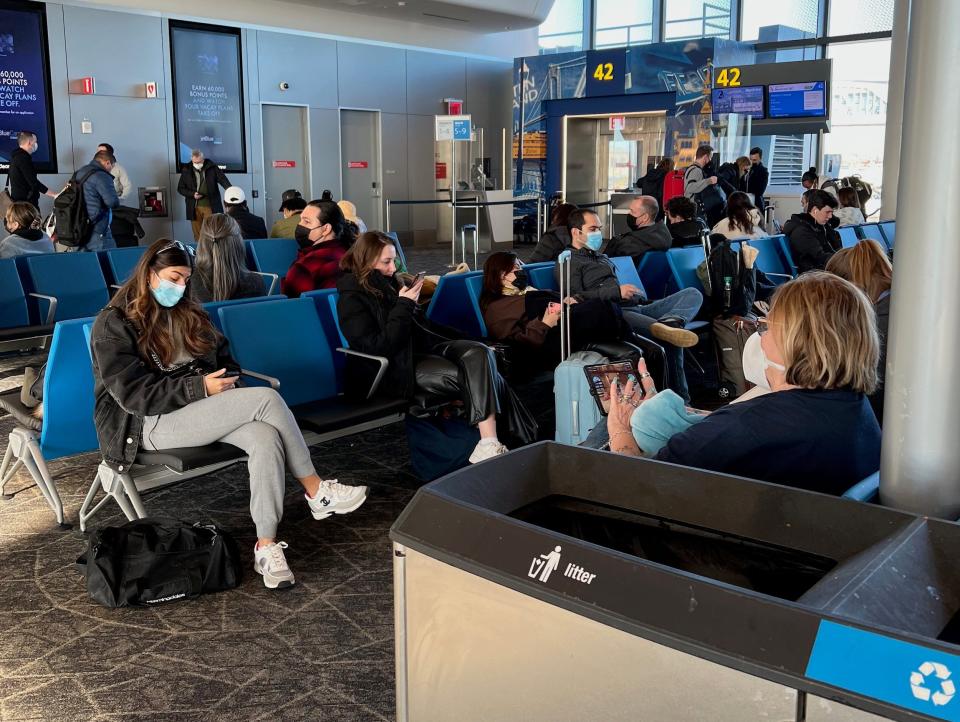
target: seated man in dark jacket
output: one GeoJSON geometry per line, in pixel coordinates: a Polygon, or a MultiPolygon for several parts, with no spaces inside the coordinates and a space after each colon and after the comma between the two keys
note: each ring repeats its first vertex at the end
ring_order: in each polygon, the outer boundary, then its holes
{"type": "Polygon", "coordinates": [[[783,231],[789,240],[792,257],[799,273],[816,269],[823,270],[831,256],[841,248],[841,242],[833,221],[833,211],[838,205],[836,200],[830,193],[820,190],[815,190],[807,194],[808,201],[806,213],[795,214],[784,224],[783,231]]]}
{"type": "Polygon", "coordinates": [[[267,239],[268,235],[264,219],[249,211],[243,189],[236,186],[231,186],[224,193],[225,212],[237,222],[243,239],[267,239]]]}
{"type": "Polygon", "coordinates": [[[667,201],[666,210],[667,228],[672,238],[672,247],[680,247],[692,245],[700,245],[702,231],[708,230],[704,221],[697,216],[697,208],[694,202],[685,196],[677,196],[667,201]]]}
{"type": "Polygon", "coordinates": [[[639,196],[631,202],[627,221],[630,231],[611,240],[606,253],[611,257],[630,256],[636,265],[647,251],[666,251],[671,247],[672,239],[670,233],[665,224],[656,221],[659,211],[659,203],[651,196],[639,196]]]}
{"type": "MultiPolygon", "coordinates": [[[[572,213],[568,221],[573,247],[570,263],[570,295],[582,299],[600,299],[619,304],[624,318],[635,332],[643,336],[665,342],[670,388],[683,398],[689,401],[689,394],[683,368],[683,348],[695,345],[698,340],[696,334],[682,327],[693,320],[702,305],[703,297],[698,290],[691,288],[684,289],[663,299],[651,301],[647,299],[641,288],[631,284],[621,284],[616,274],[616,268],[606,255],[599,252],[602,241],[600,221],[597,215],[591,211],[578,210],[572,213]]],[[[560,281],[561,267],[558,263],[555,273],[560,281]]]]}

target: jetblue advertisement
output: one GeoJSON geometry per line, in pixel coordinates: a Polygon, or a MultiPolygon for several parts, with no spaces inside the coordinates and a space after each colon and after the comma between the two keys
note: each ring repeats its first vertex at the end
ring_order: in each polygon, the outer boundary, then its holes
{"type": "Polygon", "coordinates": [[[50,108],[49,87],[46,47],[44,6],[36,3],[14,3],[0,0],[0,170],[7,171],[11,152],[17,147],[16,136],[23,129],[37,134],[39,149],[33,156],[34,163],[40,172],[54,172],[56,155],[50,108]]]}
{"type": "Polygon", "coordinates": [[[226,171],[246,172],[243,99],[241,73],[241,43],[239,30],[221,31],[204,26],[170,21],[173,71],[175,126],[178,161],[182,164],[190,162],[191,151],[196,148],[226,171]]]}

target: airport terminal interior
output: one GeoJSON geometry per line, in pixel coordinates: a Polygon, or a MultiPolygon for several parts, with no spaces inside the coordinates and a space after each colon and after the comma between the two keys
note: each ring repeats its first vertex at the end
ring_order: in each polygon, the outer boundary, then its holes
{"type": "Polygon", "coordinates": [[[960,407],[960,243],[960,176],[956,172],[960,3],[950,0],[216,0],[201,6],[182,0],[0,0],[0,637],[0,721],[174,722],[179,720],[801,722],[960,720],[960,454],[954,409],[960,407]]]}

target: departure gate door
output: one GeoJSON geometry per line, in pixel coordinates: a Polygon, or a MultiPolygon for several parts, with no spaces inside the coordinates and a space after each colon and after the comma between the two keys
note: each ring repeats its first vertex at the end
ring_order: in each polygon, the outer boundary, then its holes
{"type": "Polygon", "coordinates": [[[283,192],[290,189],[297,189],[307,201],[312,197],[310,187],[308,107],[262,104],[265,200],[266,208],[264,215],[269,229],[273,222],[283,217],[279,210],[283,192]]]}
{"type": "Polygon", "coordinates": [[[380,132],[379,113],[375,111],[340,110],[341,138],[341,170],[343,198],[355,204],[359,216],[369,229],[381,229],[381,212],[382,198],[380,170],[380,132]]]}

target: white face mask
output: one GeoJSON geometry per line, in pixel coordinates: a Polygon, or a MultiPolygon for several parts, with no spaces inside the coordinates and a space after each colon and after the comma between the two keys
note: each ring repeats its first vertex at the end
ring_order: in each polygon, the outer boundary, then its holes
{"type": "Polygon", "coordinates": [[[198,163],[196,162],[191,163],[196,170],[200,170],[204,167],[202,162],[198,163]]]}
{"type": "Polygon", "coordinates": [[[770,360],[763,350],[759,334],[755,333],[750,336],[745,344],[742,359],[744,375],[747,381],[763,389],[770,390],[771,386],[766,374],[767,369],[774,369],[782,373],[786,372],[785,366],[770,360]]]}

